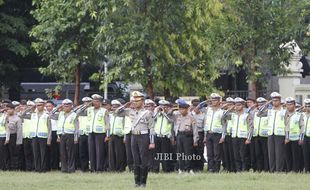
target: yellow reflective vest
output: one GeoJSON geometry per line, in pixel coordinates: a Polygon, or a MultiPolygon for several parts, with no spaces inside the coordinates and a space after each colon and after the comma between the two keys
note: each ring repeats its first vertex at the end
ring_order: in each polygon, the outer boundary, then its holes
{"type": "Polygon", "coordinates": [[[220,135],[223,131],[223,128],[221,120],[223,115],[223,110],[221,109],[219,109],[215,111],[211,110],[213,109],[208,109],[206,114],[205,116],[204,127],[204,131],[212,131],[214,133],[220,133],[220,135]]]}
{"type": "Polygon", "coordinates": [[[71,112],[66,115],[64,111],[61,111],[59,114],[58,120],[57,123],[57,134],[74,134],[76,129],[75,128],[75,122],[77,115],[74,111],[71,112]]]}
{"type": "Polygon", "coordinates": [[[105,119],[106,111],[108,111],[104,108],[99,108],[96,113],[93,106],[91,107],[87,109],[87,117],[88,119],[87,126],[88,124],[87,129],[89,129],[88,133],[93,133],[91,132],[98,133],[106,133],[105,119]]]}
{"type": "Polygon", "coordinates": [[[31,138],[30,132],[31,134],[31,128],[33,124],[31,119],[23,119],[23,128],[22,126],[23,134],[23,138],[31,138]]]}
{"type": "Polygon", "coordinates": [[[301,116],[301,113],[296,112],[290,117],[289,122],[289,133],[288,137],[290,141],[294,141],[299,140],[300,136],[300,126],[299,124],[301,116]]]}
{"type": "Polygon", "coordinates": [[[247,121],[248,113],[245,113],[245,112],[240,115],[235,113],[232,113],[231,117],[232,125],[232,137],[235,138],[247,138],[248,136],[248,123],[247,121]]]}
{"type": "Polygon", "coordinates": [[[268,117],[261,117],[257,116],[258,112],[255,112],[254,117],[253,123],[254,127],[253,133],[253,137],[259,136],[262,137],[267,137],[271,135],[272,133],[272,128],[269,127],[268,122],[268,117]]]}
{"type": "Polygon", "coordinates": [[[125,119],[124,123],[125,121],[124,126],[124,134],[129,134],[131,131],[132,125],[132,121],[130,117],[129,116],[125,116],[124,119],[125,119]]]}
{"type": "Polygon", "coordinates": [[[310,137],[310,118],[309,120],[310,116],[310,115],[306,113],[304,113],[304,124],[305,122],[304,132],[305,136],[310,137]]]}
{"type": "Polygon", "coordinates": [[[154,130],[157,135],[165,136],[169,136],[170,138],[172,129],[172,124],[163,114],[159,113],[155,121],[154,130]]]}
{"type": "Polygon", "coordinates": [[[6,130],[5,126],[6,114],[1,114],[0,117],[0,135],[1,139],[2,137],[6,137],[6,130]]]}
{"type": "Polygon", "coordinates": [[[37,114],[36,112],[31,114],[31,122],[32,124],[30,130],[30,137],[48,138],[48,119],[49,117],[47,113],[45,112],[42,113],[41,116],[38,116],[38,112],[37,114]]]}
{"type": "Polygon", "coordinates": [[[125,118],[123,117],[116,116],[113,114],[109,114],[110,118],[110,134],[112,135],[123,136],[124,134],[124,130],[125,118]]]}
{"type": "Polygon", "coordinates": [[[268,130],[269,128],[271,130],[272,131],[267,133],[271,135],[273,134],[279,136],[285,136],[285,116],[286,110],[282,108],[279,110],[273,110],[275,109],[268,110],[268,130]]]}
{"type": "Polygon", "coordinates": [[[80,116],[78,117],[79,123],[79,135],[88,135],[88,131],[90,131],[90,129],[86,127],[90,127],[89,121],[87,116],[80,116]]]}

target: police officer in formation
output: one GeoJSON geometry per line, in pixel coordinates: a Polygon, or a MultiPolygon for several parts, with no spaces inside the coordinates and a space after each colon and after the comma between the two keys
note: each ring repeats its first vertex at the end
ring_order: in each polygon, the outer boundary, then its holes
{"type": "Polygon", "coordinates": [[[125,117],[123,116],[118,116],[115,111],[121,106],[122,106],[121,102],[118,100],[112,100],[111,105],[113,106],[109,115],[110,119],[110,129],[109,150],[109,170],[111,171],[115,171],[120,172],[125,171],[126,163],[125,159],[126,159],[125,153],[124,135],[125,117]]]}
{"type": "Polygon", "coordinates": [[[126,170],[133,171],[136,186],[145,186],[149,170],[158,173],[161,167],[163,172],[179,171],[180,173],[204,170],[204,145],[207,149],[207,171],[212,172],[219,172],[222,165],[227,172],[255,171],[286,172],[310,172],[310,130],[309,126],[310,106],[310,100],[306,99],[303,106],[297,107],[296,100],[291,97],[285,99],[277,92],[270,93],[271,101],[262,97],[243,99],[239,97],[233,98],[227,97],[224,102],[219,94],[212,93],[207,101],[192,100],[191,104],[180,98],[174,103],[164,100],[159,100],[157,105],[154,101],[145,98],[142,93],[134,91],[130,101],[126,103],[121,98],[110,101],[97,94],[82,99],[83,105],[74,107],[70,99],[63,100],[62,104],[56,107],[53,102],[38,98],[33,101],[11,102],[7,100],[2,101],[0,112],[0,170],[17,170],[22,169],[28,171],[46,172],[50,169],[71,173],[77,169],[76,159],[78,154],[80,169],[84,171],[100,172],[105,170],[105,162],[109,171],[122,172],[126,170]],[[184,159],[194,155],[201,159],[184,159]]]}
{"type": "Polygon", "coordinates": [[[46,172],[47,168],[47,148],[51,143],[51,122],[49,118],[49,115],[45,109],[45,101],[40,98],[38,98],[34,100],[35,106],[35,110],[33,111],[32,112],[33,108],[31,107],[23,112],[20,117],[24,119],[30,119],[31,125],[30,123],[29,135],[31,139],[32,137],[32,144],[34,163],[34,170],[38,172],[46,172]]]}
{"type": "Polygon", "coordinates": [[[86,129],[88,133],[88,147],[90,163],[90,170],[93,172],[101,172],[104,170],[105,156],[105,143],[107,143],[109,135],[110,124],[108,111],[102,105],[103,97],[95,93],[92,97],[92,104],[89,104],[82,109],[78,114],[80,116],[87,116],[87,124],[86,129]]]}
{"type": "Polygon", "coordinates": [[[70,99],[66,99],[62,101],[62,111],[60,111],[57,115],[51,116],[54,117],[57,121],[57,140],[60,144],[61,166],[61,171],[66,173],[70,173],[75,172],[75,146],[78,142],[79,124],[78,120],[77,115],[72,109],[73,107],[73,103],[70,99]]]}
{"type": "Polygon", "coordinates": [[[204,138],[204,126],[205,112],[200,109],[195,108],[198,106],[200,107],[200,102],[198,99],[194,99],[191,103],[192,103],[191,113],[193,116],[196,122],[196,126],[198,133],[198,143],[196,147],[194,147],[194,152],[193,154],[198,156],[202,159],[197,159],[193,160],[193,170],[196,171],[203,171],[205,158],[204,160],[204,141],[203,143],[204,138]]]}
{"type": "Polygon", "coordinates": [[[170,172],[174,170],[173,164],[172,162],[169,158],[172,152],[172,145],[174,144],[175,138],[173,128],[173,119],[171,113],[169,110],[170,106],[170,102],[169,102],[165,100],[161,100],[158,102],[159,106],[155,108],[155,110],[153,118],[154,120],[153,125],[155,133],[155,153],[152,158],[154,161],[154,172],[158,173],[160,170],[160,165],[161,163],[162,167],[163,172],[170,172]],[[160,154],[162,154],[162,159],[154,159],[160,154]]]}
{"type": "Polygon", "coordinates": [[[207,148],[208,162],[208,171],[213,172],[219,172],[221,163],[222,153],[222,149],[220,141],[221,138],[223,133],[223,124],[222,120],[223,116],[223,111],[221,108],[221,96],[215,93],[211,93],[211,104],[207,110],[205,114],[204,128],[207,148]]]}
{"type": "Polygon", "coordinates": [[[186,172],[193,173],[193,163],[192,165],[193,160],[189,158],[193,155],[194,150],[195,149],[193,148],[198,146],[198,139],[199,137],[195,119],[192,115],[189,110],[190,105],[184,100],[183,99],[179,99],[178,101],[177,99],[178,107],[179,107],[178,112],[174,112],[173,117],[174,115],[174,132],[176,136],[176,142],[178,157],[177,156],[178,164],[178,168],[179,174],[186,172]]]}
{"type": "Polygon", "coordinates": [[[126,103],[125,105],[121,107],[116,110],[116,116],[130,116],[132,122],[132,126],[131,147],[133,156],[134,164],[134,178],[136,187],[140,186],[145,187],[146,185],[148,175],[150,150],[155,148],[154,134],[153,121],[153,112],[148,109],[144,109],[144,95],[137,91],[132,92],[133,102],[126,103]],[[133,104],[133,107],[131,109],[130,104],[133,104]]]}

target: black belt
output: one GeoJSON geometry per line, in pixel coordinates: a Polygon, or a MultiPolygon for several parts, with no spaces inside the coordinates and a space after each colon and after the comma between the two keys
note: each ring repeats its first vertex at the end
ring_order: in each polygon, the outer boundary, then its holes
{"type": "Polygon", "coordinates": [[[193,135],[193,132],[191,131],[178,131],[178,135],[193,135]]]}
{"type": "Polygon", "coordinates": [[[161,138],[169,138],[169,136],[168,135],[164,135],[156,134],[156,137],[161,138]]]}

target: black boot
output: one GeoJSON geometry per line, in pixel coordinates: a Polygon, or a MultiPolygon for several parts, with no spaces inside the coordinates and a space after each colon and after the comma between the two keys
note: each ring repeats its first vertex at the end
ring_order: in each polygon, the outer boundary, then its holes
{"type": "Polygon", "coordinates": [[[141,171],[139,170],[141,170],[139,166],[135,166],[134,169],[134,174],[135,186],[138,187],[140,186],[141,182],[140,183],[141,175],[141,171]]]}
{"type": "Polygon", "coordinates": [[[141,171],[141,178],[140,183],[141,181],[141,187],[145,187],[146,185],[147,178],[148,174],[148,168],[146,167],[147,168],[142,168],[141,171]]]}
{"type": "Polygon", "coordinates": [[[220,171],[221,163],[220,161],[215,161],[215,167],[214,172],[217,173],[220,171]]]}

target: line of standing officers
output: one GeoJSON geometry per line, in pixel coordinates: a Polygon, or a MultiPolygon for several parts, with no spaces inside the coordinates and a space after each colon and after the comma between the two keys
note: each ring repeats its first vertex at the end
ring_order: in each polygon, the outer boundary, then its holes
{"type": "Polygon", "coordinates": [[[142,93],[134,90],[130,103],[120,99],[110,101],[97,94],[82,99],[83,105],[74,107],[72,100],[64,99],[61,105],[56,107],[52,101],[45,101],[39,98],[33,101],[23,101],[19,102],[6,100],[2,101],[0,119],[0,170],[21,170],[41,172],[61,169],[61,171],[71,173],[78,169],[94,172],[113,171],[120,172],[125,171],[126,167],[133,172],[136,186],[145,186],[149,171],[159,172],[161,167],[164,172],[187,172],[202,171],[204,167],[204,151],[205,145],[207,150],[208,172],[219,172],[222,166],[226,171],[233,172],[247,171],[251,169],[255,171],[286,172],[293,171],[297,172],[310,171],[310,131],[309,126],[310,100],[306,99],[303,107],[297,107],[295,99],[290,97],[286,98],[284,104],[280,93],[272,92],[270,102],[261,97],[256,99],[228,98],[223,101],[220,95],[212,93],[208,101],[201,102],[196,99],[192,101],[190,106],[184,99],[178,99],[174,104],[163,99],[156,103],[149,99],[145,99],[142,93]]]}

